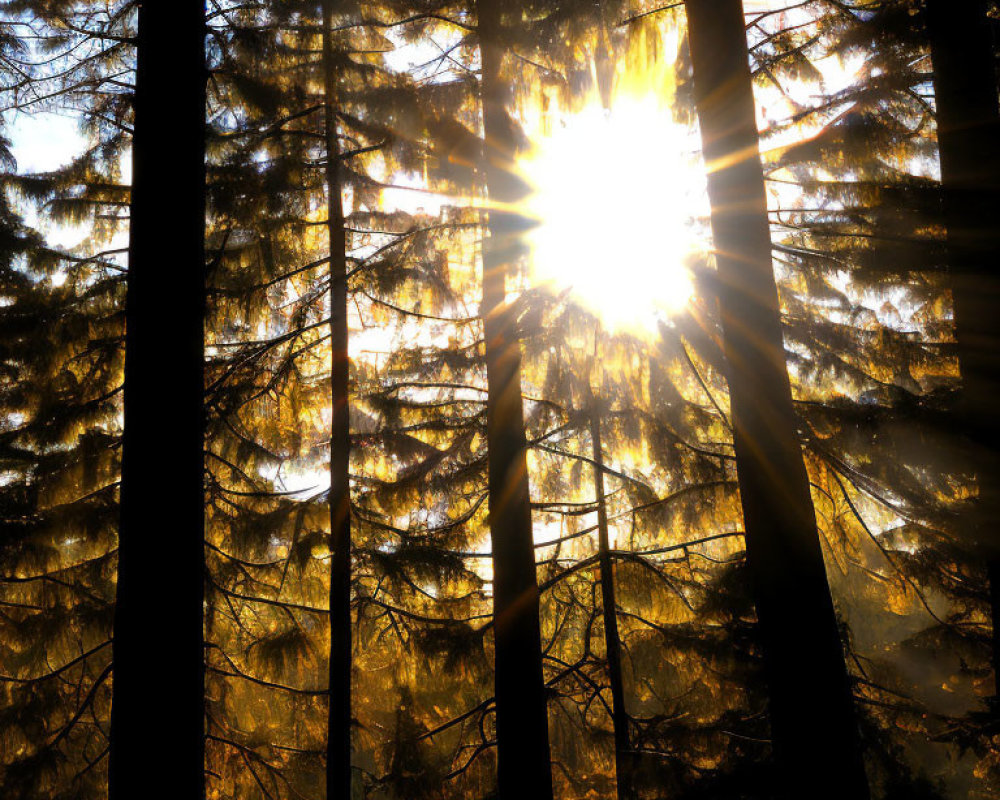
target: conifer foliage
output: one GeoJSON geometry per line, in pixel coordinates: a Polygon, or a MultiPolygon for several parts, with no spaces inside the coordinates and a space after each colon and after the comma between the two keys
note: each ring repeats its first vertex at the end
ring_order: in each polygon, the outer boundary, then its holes
{"type": "Polygon", "coordinates": [[[984,0],[693,0],[667,4],[633,0],[4,0],[0,19],[0,796],[17,800],[159,796],[212,800],[590,799],[1000,798],[997,716],[998,508],[996,211],[1000,117],[995,7],[984,0]]]}

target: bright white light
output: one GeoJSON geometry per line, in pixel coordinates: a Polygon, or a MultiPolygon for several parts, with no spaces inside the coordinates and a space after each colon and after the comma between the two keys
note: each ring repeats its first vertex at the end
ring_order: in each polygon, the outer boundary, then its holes
{"type": "Polygon", "coordinates": [[[550,134],[535,137],[533,149],[520,161],[520,168],[535,191],[527,202],[528,214],[539,223],[529,234],[532,282],[551,284],[555,290],[570,286],[578,300],[599,314],[608,327],[620,329],[649,329],[661,318],[684,307],[694,292],[688,265],[695,256],[708,252],[706,180],[698,153],[697,132],[674,122],[669,110],[653,96],[616,98],[609,112],[595,102],[553,124],[550,134]]]}

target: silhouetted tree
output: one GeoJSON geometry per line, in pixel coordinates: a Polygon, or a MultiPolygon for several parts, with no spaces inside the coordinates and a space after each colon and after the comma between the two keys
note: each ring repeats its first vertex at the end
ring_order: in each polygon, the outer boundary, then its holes
{"type": "Polygon", "coordinates": [[[128,23],[98,11],[79,29],[54,30],[53,18],[64,12],[67,21],[82,22],[75,9],[57,9],[29,2],[7,4],[0,53],[5,75],[0,93],[4,124],[15,114],[51,113],[73,103],[78,108],[83,152],[67,147],[61,165],[46,173],[17,173],[6,139],[0,147],[3,166],[2,235],[2,387],[0,391],[3,526],[0,578],[1,673],[0,728],[3,732],[0,783],[5,794],[15,798],[103,797],[106,784],[116,532],[121,399],[123,268],[115,237],[127,197],[115,159],[128,129],[110,135],[124,109],[122,87],[113,87],[111,77],[123,54],[114,29],[128,23]],[[61,225],[84,225],[89,235],[75,246],[57,244],[61,225]],[[35,231],[17,217],[14,207],[37,219],[35,231]],[[94,34],[103,29],[109,35],[102,44],[94,34]]]}
{"type": "Polygon", "coordinates": [[[507,92],[500,70],[504,56],[504,13],[514,11],[498,0],[479,0],[476,6],[482,71],[481,83],[484,147],[482,166],[491,208],[488,212],[488,235],[483,244],[483,300],[481,310],[484,326],[487,385],[486,429],[489,466],[489,520],[492,546],[499,790],[504,796],[532,796],[544,800],[553,796],[539,620],[539,593],[536,576],[523,414],[518,326],[514,308],[506,300],[506,284],[509,266],[517,253],[518,216],[504,209],[524,195],[512,168],[517,140],[505,104],[507,92]]]}
{"type": "Polygon", "coordinates": [[[949,261],[949,279],[954,300],[955,330],[962,381],[959,423],[969,441],[980,494],[972,515],[971,544],[986,556],[993,624],[992,653],[995,686],[992,712],[1000,713],[1000,559],[997,530],[1000,523],[1000,424],[994,407],[1000,388],[1000,234],[994,215],[1000,196],[1000,109],[998,103],[995,44],[986,0],[955,3],[926,0],[926,27],[931,46],[942,185],[949,261]]]}
{"type": "Polygon", "coordinates": [[[348,327],[348,270],[341,182],[336,98],[337,68],[331,30],[334,20],[334,0],[323,0],[322,24],[326,157],[327,227],[330,252],[331,376],[332,401],[330,475],[331,562],[330,585],[331,648],[330,653],[330,700],[326,765],[328,800],[347,800],[351,799],[351,548],[350,445],[348,327]]]}
{"type": "Polygon", "coordinates": [[[114,626],[114,665],[109,786],[112,800],[133,797],[148,790],[151,769],[162,792],[195,798],[204,797],[204,651],[203,628],[204,572],[203,381],[205,86],[204,7],[200,1],[168,4],[145,3],[138,5],[124,378],[124,423],[118,577],[114,626]],[[162,234],[169,219],[169,247],[162,234]],[[164,475],[169,489],[164,498],[164,475]]]}
{"type": "Polygon", "coordinates": [[[747,564],[761,632],[765,674],[770,696],[769,711],[781,792],[790,797],[807,789],[822,797],[867,797],[868,791],[853,708],[852,694],[818,536],[786,369],[777,293],[772,269],[771,245],[741,2],[737,0],[691,0],[686,4],[696,101],[703,139],[718,274],[716,279],[731,402],[735,450],[747,541],[747,564]]]}

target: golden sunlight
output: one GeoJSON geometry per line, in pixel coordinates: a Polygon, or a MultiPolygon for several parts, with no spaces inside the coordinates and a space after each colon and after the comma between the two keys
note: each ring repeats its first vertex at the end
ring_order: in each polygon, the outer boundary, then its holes
{"type": "Polygon", "coordinates": [[[608,328],[636,330],[655,328],[657,320],[684,307],[694,293],[690,265],[709,251],[710,241],[706,221],[708,204],[696,130],[675,121],[665,98],[651,91],[636,93],[623,87],[606,110],[596,97],[579,111],[546,115],[531,148],[520,160],[520,169],[534,190],[527,202],[527,212],[538,224],[529,234],[532,284],[549,284],[557,291],[569,287],[579,302],[599,314],[608,328]]]}

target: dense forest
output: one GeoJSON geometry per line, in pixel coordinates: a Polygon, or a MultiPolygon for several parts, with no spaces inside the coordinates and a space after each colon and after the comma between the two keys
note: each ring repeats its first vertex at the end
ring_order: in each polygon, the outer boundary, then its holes
{"type": "Polygon", "coordinates": [[[4,800],[556,800],[1000,800],[1000,462],[1000,8],[981,0],[0,0],[0,797],[4,800]]]}

